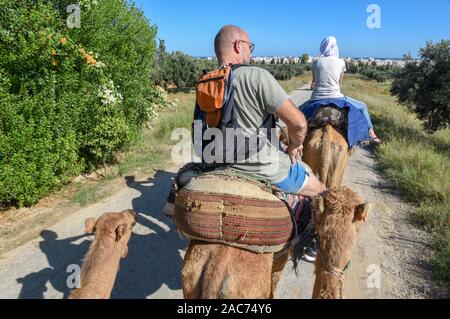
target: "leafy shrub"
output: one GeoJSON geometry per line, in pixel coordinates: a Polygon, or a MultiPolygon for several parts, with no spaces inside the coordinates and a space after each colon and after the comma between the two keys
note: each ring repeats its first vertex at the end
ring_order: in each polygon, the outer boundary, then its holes
{"type": "Polygon", "coordinates": [[[407,105],[410,111],[414,112],[419,118],[424,121],[424,126],[430,133],[450,126],[450,89],[449,85],[450,81],[450,40],[444,40],[439,43],[428,42],[425,48],[420,50],[421,62],[408,62],[404,68],[398,71],[395,75],[395,79],[392,85],[391,94],[397,97],[399,102],[407,105]]]}
{"type": "Polygon", "coordinates": [[[375,64],[364,63],[346,62],[347,73],[352,74],[361,74],[366,78],[370,80],[375,80],[378,82],[384,82],[392,78],[394,74],[399,68],[390,64],[382,65],[377,66],[375,62],[375,64]]]}
{"type": "Polygon", "coordinates": [[[305,69],[305,66],[300,64],[261,64],[263,65],[259,65],[259,67],[263,68],[270,72],[277,80],[288,80],[295,76],[298,76],[304,73],[305,69]]]}
{"type": "Polygon", "coordinates": [[[178,89],[194,88],[199,76],[203,70],[209,71],[217,68],[217,62],[204,59],[195,58],[178,51],[169,53],[164,52],[158,52],[158,57],[155,62],[155,67],[153,72],[153,76],[155,83],[167,89],[174,86],[178,89]]]}
{"type": "Polygon", "coordinates": [[[113,161],[115,155],[150,117],[155,106],[156,90],[150,77],[155,47],[156,29],[133,4],[123,0],[82,1],[81,28],[69,29],[66,25],[66,6],[73,1],[24,1],[0,0],[0,206],[15,205],[21,206],[32,204],[82,171],[88,171],[103,163],[113,161]]]}

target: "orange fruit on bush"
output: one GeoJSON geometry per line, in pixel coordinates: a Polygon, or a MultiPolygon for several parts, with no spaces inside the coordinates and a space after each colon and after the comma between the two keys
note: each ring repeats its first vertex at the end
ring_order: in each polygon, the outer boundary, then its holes
{"type": "Polygon", "coordinates": [[[87,63],[92,64],[96,64],[97,62],[92,56],[88,54],[88,55],[85,56],[87,63]]]}

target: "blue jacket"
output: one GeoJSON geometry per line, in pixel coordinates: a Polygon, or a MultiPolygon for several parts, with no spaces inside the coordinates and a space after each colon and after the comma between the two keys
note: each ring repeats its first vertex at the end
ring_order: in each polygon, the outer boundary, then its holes
{"type": "Polygon", "coordinates": [[[301,110],[305,115],[308,121],[312,119],[316,113],[318,109],[322,106],[332,104],[340,108],[349,108],[348,116],[348,120],[347,141],[351,149],[359,144],[359,143],[370,140],[369,133],[369,127],[367,122],[362,113],[345,98],[340,98],[338,99],[326,99],[320,100],[310,101],[301,106],[301,110]]]}

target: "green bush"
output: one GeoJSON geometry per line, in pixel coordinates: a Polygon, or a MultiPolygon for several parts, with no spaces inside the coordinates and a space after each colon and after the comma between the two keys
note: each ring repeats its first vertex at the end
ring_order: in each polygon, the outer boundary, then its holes
{"type": "Polygon", "coordinates": [[[155,83],[167,89],[175,86],[178,91],[187,88],[191,88],[195,87],[197,81],[203,70],[210,71],[217,68],[217,61],[213,61],[205,59],[195,58],[178,51],[176,52],[166,53],[163,47],[160,46],[155,63],[155,67],[152,75],[155,83]]]}
{"type": "Polygon", "coordinates": [[[152,115],[158,95],[150,76],[155,49],[156,29],[133,4],[120,0],[86,1],[81,2],[82,17],[81,28],[69,29],[66,25],[66,6],[73,1],[22,1],[0,0],[0,206],[16,205],[21,206],[34,203],[81,172],[93,169],[100,164],[113,161],[116,154],[152,115]]]}
{"type": "Polygon", "coordinates": [[[393,77],[395,73],[399,68],[391,64],[381,65],[377,66],[373,61],[372,64],[366,63],[365,65],[364,63],[346,62],[347,73],[352,74],[361,74],[366,78],[370,80],[375,80],[378,82],[384,82],[393,77]]]}
{"type": "Polygon", "coordinates": [[[289,80],[293,77],[301,75],[304,73],[306,66],[301,64],[263,64],[261,65],[257,65],[260,67],[267,70],[268,71],[278,80],[289,80]]]}
{"type": "Polygon", "coordinates": [[[427,42],[426,47],[420,50],[421,62],[409,61],[404,68],[398,71],[395,75],[395,79],[392,85],[391,94],[397,97],[399,102],[407,105],[410,111],[414,112],[419,118],[424,121],[424,126],[429,132],[433,132],[442,128],[446,128],[450,127],[450,89],[449,85],[450,81],[450,40],[443,40],[438,43],[427,42]]]}

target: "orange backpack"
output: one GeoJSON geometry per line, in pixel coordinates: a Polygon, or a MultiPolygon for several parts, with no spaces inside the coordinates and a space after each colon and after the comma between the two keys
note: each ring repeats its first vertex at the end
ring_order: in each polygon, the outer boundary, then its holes
{"type": "Polygon", "coordinates": [[[219,126],[222,114],[222,109],[225,103],[226,97],[226,93],[229,89],[228,84],[230,79],[231,69],[232,71],[230,64],[220,69],[205,73],[198,80],[196,88],[196,100],[200,110],[206,113],[206,122],[209,127],[217,128],[219,126]]]}
{"type": "MultiPolygon", "coordinates": [[[[196,104],[194,116],[193,137],[195,142],[198,133],[202,133],[201,140],[201,147],[196,147],[195,152],[204,162],[203,152],[206,146],[216,140],[204,140],[204,134],[208,129],[215,128],[222,131],[223,140],[216,145],[215,152],[219,153],[223,160],[221,163],[212,163],[212,166],[219,164],[227,164],[227,159],[230,158],[236,159],[244,156],[246,159],[254,154],[250,148],[250,137],[244,136],[245,141],[245,145],[239,145],[235,136],[235,142],[232,148],[227,144],[227,129],[238,129],[240,128],[236,118],[233,83],[234,71],[241,67],[249,67],[248,65],[236,64],[231,64],[210,72],[204,71],[197,82],[196,91],[196,104]],[[195,128],[199,123],[202,131],[200,132],[195,128]]],[[[260,128],[276,128],[275,116],[269,115],[260,128]]],[[[259,152],[266,143],[258,138],[258,144],[256,152],[259,152]]]]}

